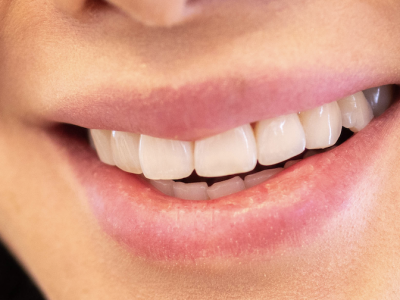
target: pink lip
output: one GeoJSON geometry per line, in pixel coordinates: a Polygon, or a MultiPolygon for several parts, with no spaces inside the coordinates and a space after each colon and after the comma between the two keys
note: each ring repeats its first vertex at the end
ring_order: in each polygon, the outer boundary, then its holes
{"type": "Polygon", "coordinates": [[[165,138],[188,140],[193,140],[212,135],[245,124],[268,118],[313,108],[336,100],[369,87],[390,83],[395,79],[379,75],[367,78],[356,74],[372,74],[368,70],[334,71],[299,69],[287,71],[275,68],[266,75],[249,77],[241,76],[211,80],[200,83],[189,84],[178,88],[167,87],[155,89],[150,92],[123,87],[111,86],[107,83],[101,84],[98,88],[88,89],[78,95],[67,95],[64,103],[51,112],[46,118],[58,122],[65,122],[88,128],[106,129],[132,132],[165,138]]]}
{"type": "Polygon", "coordinates": [[[354,205],[355,194],[364,181],[373,178],[375,164],[388,141],[384,141],[391,135],[397,134],[400,105],[399,101],[381,117],[372,121],[368,127],[340,146],[331,151],[311,157],[282,172],[265,183],[237,194],[214,200],[201,202],[181,200],[162,195],[139,177],[100,163],[93,151],[83,142],[71,142],[68,137],[62,139],[63,149],[68,148],[68,156],[74,169],[86,190],[92,208],[102,228],[115,240],[127,246],[134,255],[152,260],[190,262],[202,258],[211,259],[215,258],[244,257],[251,255],[260,255],[267,256],[279,247],[291,248],[318,234],[332,219],[349,206],[354,205]]]}

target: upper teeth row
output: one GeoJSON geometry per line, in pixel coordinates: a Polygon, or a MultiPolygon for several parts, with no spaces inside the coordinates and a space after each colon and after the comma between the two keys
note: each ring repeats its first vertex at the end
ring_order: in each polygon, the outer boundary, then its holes
{"type": "Polygon", "coordinates": [[[258,160],[261,165],[273,165],[302,153],[306,149],[321,149],[334,145],[340,136],[342,125],[356,132],[362,129],[373,119],[376,107],[376,115],[383,109],[379,105],[371,106],[365,97],[362,91],[345,98],[310,110],[260,121],[253,126],[248,124],[232,129],[223,133],[193,142],[171,140],[126,132],[91,129],[91,135],[100,160],[107,164],[114,165],[125,171],[138,174],[143,173],[145,177],[155,180],[164,179],[179,179],[189,176],[195,168],[198,175],[206,177],[213,177],[241,173],[251,171],[255,166],[258,160]]]}

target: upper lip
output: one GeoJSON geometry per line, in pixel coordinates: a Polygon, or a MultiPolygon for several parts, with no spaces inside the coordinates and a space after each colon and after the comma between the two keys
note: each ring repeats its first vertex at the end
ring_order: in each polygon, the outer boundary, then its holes
{"type": "Polygon", "coordinates": [[[47,113],[46,118],[52,121],[69,123],[87,128],[115,130],[145,134],[157,137],[182,140],[194,140],[213,135],[241,125],[285,114],[307,110],[339,99],[343,97],[368,88],[397,82],[399,80],[391,75],[387,75],[368,73],[368,70],[354,70],[350,72],[343,72],[331,70],[313,70],[304,68],[292,70],[275,69],[267,74],[250,77],[238,76],[212,79],[202,82],[191,83],[178,87],[167,86],[155,88],[148,93],[134,88],[119,87],[110,83],[99,82],[98,86],[77,95],[65,95],[65,100],[47,113]],[[369,76],[361,76],[365,71],[369,76]]]}

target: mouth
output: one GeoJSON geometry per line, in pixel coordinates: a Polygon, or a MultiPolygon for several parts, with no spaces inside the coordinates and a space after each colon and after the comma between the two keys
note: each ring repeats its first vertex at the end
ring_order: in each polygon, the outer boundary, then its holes
{"type": "Polygon", "coordinates": [[[230,195],[259,184],[305,158],[334,148],[367,126],[373,118],[382,115],[393,101],[394,87],[387,85],[357,93],[339,100],[305,111],[263,120],[250,124],[246,124],[217,135],[191,142],[158,138],[146,135],[126,132],[94,129],[91,130],[91,143],[103,163],[114,166],[129,173],[140,174],[154,187],[166,195],[187,200],[210,200],[230,195]]]}
{"type": "Polygon", "coordinates": [[[374,141],[385,139],[398,110],[397,86],[387,85],[358,92],[345,98],[303,111],[274,117],[242,125],[218,134],[192,141],[169,139],[131,132],[90,128],[92,149],[87,141],[74,139],[70,131],[62,133],[61,146],[66,149],[72,166],[85,189],[92,209],[104,231],[138,257],[159,261],[190,262],[211,259],[235,257],[265,257],[271,255],[279,249],[288,249],[301,246],[328,228],[331,223],[353,205],[362,186],[372,178],[378,157],[385,145],[374,141]]]}

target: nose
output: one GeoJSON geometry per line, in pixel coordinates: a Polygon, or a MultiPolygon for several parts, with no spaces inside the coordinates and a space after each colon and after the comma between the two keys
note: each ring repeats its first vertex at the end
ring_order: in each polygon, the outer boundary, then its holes
{"type": "MultiPolygon", "coordinates": [[[[102,2],[112,6],[137,21],[149,26],[164,26],[169,27],[180,23],[188,19],[195,14],[198,9],[193,3],[193,0],[92,0],[90,5],[96,5],[96,2],[102,2]]],[[[59,8],[70,13],[76,13],[84,9],[88,2],[87,0],[54,0],[59,8]]]]}
{"type": "Polygon", "coordinates": [[[194,7],[189,4],[187,0],[109,0],[109,3],[119,8],[132,17],[147,25],[154,26],[170,26],[181,22],[188,18],[194,11],[194,7]]]}

